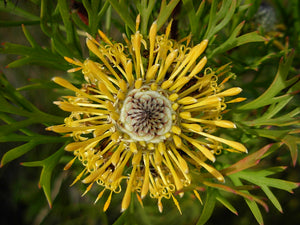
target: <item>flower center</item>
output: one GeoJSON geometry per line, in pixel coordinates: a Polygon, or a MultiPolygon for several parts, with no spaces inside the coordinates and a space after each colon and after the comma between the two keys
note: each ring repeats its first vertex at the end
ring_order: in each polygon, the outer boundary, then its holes
{"type": "Polygon", "coordinates": [[[120,113],[121,129],[130,136],[133,140],[138,141],[144,141],[148,142],[157,143],[166,138],[165,135],[171,128],[172,124],[172,110],[170,101],[165,97],[156,91],[142,91],[139,89],[134,89],[129,93],[124,102],[120,113]]]}

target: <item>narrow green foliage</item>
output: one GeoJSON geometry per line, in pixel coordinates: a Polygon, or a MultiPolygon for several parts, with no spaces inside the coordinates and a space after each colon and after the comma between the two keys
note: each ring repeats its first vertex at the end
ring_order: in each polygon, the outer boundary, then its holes
{"type": "Polygon", "coordinates": [[[219,193],[217,197],[216,198],[217,200],[229,210],[236,215],[238,215],[238,212],[237,211],[228,200],[219,193]]]}
{"type": "Polygon", "coordinates": [[[162,1],[158,17],[157,18],[157,29],[159,30],[166,22],[170,16],[172,12],[176,6],[179,2],[179,0],[171,0],[167,5],[166,0],[162,0],[162,1]]]}
{"type": "Polygon", "coordinates": [[[52,207],[51,192],[51,181],[52,173],[54,169],[59,162],[60,158],[63,156],[64,152],[64,146],[57,151],[53,154],[47,158],[41,161],[27,162],[22,163],[23,166],[34,167],[43,167],[40,178],[39,185],[43,189],[48,202],[49,206],[52,207]]]}
{"type": "Polygon", "coordinates": [[[231,34],[229,38],[223,43],[218,47],[214,49],[210,54],[209,52],[208,58],[210,58],[214,56],[215,55],[223,53],[238,46],[253,42],[262,42],[266,40],[256,32],[252,32],[239,36],[238,35],[244,25],[245,22],[243,21],[237,26],[231,34]]]}
{"type": "MultiPolygon", "coordinates": [[[[246,199],[245,200],[252,213],[257,221],[260,225],[264,224],[262,215],[260,210],[256,202],[252,200],[246,199]]],[[[232,176],[230,177],[233,182],[236,186],[241,186],[242,184],[238,177],[232,176]]],[[[242,191],[246,194],[250,194],[249,191],[242,191]]]]}
{"type": "Polygon", "coordinates": [[[133,19],[128,11],[127,5],[125,1],[122,1],[120,2],[116,0],[108,0],[114,9],[122,19],[125,23],[127,27],[128,26],[132,32],[135,32],[135,24],[134,19],[133,19]]]}
{"type": "Polygon", "coordinates": [[[150,0],[148,4],[146,0],[142,0],[141,2],[138,2],[136,6],[141,16],[141,32],[144,36],[148,31],[149,18],[153,10],[154,5],[155,7],[155,2],[154,0],[150,0]]]}
{"type": "Polygon", "coordinates": [[[191,28],[191,32],[194,37],[198,36],[202,23],[201,19],[202,15],[205,5],[205,1],[201,1],[197,10],[195,10],[194,4],[192,0],[182,0],[183,4],[187,12],[189,21],[191,28]]]}
{"type": "MultiPolygon", "coordinates": [[[[271,187],[291,192],[300,185],[296,183],[274,178],[269,178],[269,176],[282,171],[286,168],[284,167],[274,167],[276,168],[271,168],[263,170],[255,171],[250,171],[246,170],[233,174],[228,177],[233,181],[235,185],[242,185],[241,180],[245,180],[254,184],[260,187],[264,191],[266,195],[276,208],[282,213],[282,208],[279,202],[273,193],[271,192],[270,187],[271,187]]],[[[258,222],[261,224],[263,223],[261,214],[256,204],[248,201],[247,203],[258,222]]],[[[246,190],[245,193],[250,194],[246,190]]]]}
{"type": "MultiPolygon", "coordinates": [[[[282,98],[275,97],[281,92],[281,91],[297,81],[299,77],[294,77],[288,80],[287,79],[288,73],[292,63],[295,53],[296,52],[292,51],[286,56],[286,60],[282,57],[280,61],[277,73],[274,80],[267,90],[259,97],[256,99],[238,108],[240,110],[245,110],[256,109],[273,103],[278,102],[282,100],[282,98]]],[[[290,97],[291,96],[285,96],[286,99],[290,97]]]]}
{"type": "MultiPolygon", "coordinates": [[[[10,13],[15,16],[21,17],[27,19],[26,21],[30,23],[30,22],[34,22],[35,23],[40,20],[39,16],[33,14],[29,11],[25,10],[21,8],[17,5],[11,1],[7,1],[5,5],[3,2],[1,2],[0,7],[0,12],[3,12],[10,13]]],[[[21,25],[21,24],[20,20],[19,22],[15,22],[16,24],[21,25]]],[[[10,21],[5,21],[5,23],[8,23],[10,21]]],[[[4,21],[3,22],[4,24],[4,21]]]]}
{"type": "Polygon", "coordinates": [[[27,143],[12,149],[5,153],[1,160],[1,164],[0,167],[2,167],[6,164],[17,158],[18,158],[25,154],[29,151],[33,149],[38,144],[36,140],[32,140],[27,143]]]}
{"type": "Polygon", "coordinates": [[[107,10],[109,6],[109,2],[105,0],[103,6],[100,1],[92,1],[92,2],[85,0],[83,0],[83,4],[87,12],[88,20],[88,26],[82,25],[85,29],[84,30],[93,36],[96,35],[97,31],[97,30],[101,28],[100,23],[101,20],[103,20],[105,13],[107,10]]]}
{"type": "Polygon", "coordinates": [[[232,1],[227,0],[222,2],[222,5],[219,11],[217,11],[218,0],[214,0],[211,7],[209,20],[208,27],[204,36],[204,39],[211,39],[211,37],[217,33],[228,24],[232,17],[235,11],[236,7],[236,0],[232,1]]]}
{"type": "Polygon", "coordinates": [[[265,146],[259,150],[242,159],[234,164],[222,170],[222,174],[229,175],[239,172],[257,165],[262,157],[273,147],[278,148],[278,146],[274,146],[271,144],[265,146]]]}
{"type": "Polygon", "coordinates": [[[211,188],[208,188],[206,191],[206,197],[203,209],[200,215],[200,217],[197,223],[197,225],[203,225],[208,221],[212,214],[216,203],[217,191],[211,188]]]}

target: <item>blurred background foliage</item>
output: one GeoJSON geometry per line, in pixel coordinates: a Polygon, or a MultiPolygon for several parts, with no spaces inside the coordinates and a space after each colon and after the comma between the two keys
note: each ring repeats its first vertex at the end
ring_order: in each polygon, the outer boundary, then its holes
{"type": "MultiPolygon", "coordinates": [[[[100,201],[96,205],[92,204],[98,191],[92,189],[86,196],[80,197],[86,187],[79,183],[69,188],[81,167],[78,162],[68,171],[63,170],[64,166],[73,157],[63,151],[63,146],[69,140],[46,131],[45,126],[61,123],[67,114],[59,110],[52,102],[69,93],[51,82],[52,77],[61,76],[80,86],[82,79],[79,73],[66,74],[71,67],[62,57],[67,56],[72,58],[83,59],[89,56],[85,43],[85,31],[94,37],[99,28],[114,40],[122,42],[122,32],[130,36],[135,30],[135,17],[140,13],[142,18],[141,31],[145,36],[151,24],[156,19],[159,28],[164,28],[167,22],[173,19],[172,38],[178,40],[190,34],[195,45],[205,38],[209,38],[209,44],[206,54],[209,59],[207,65],[215,69],[230,62],[230,85],[242,87],[246,103],[238,103],[236,108],[225,115],[229,120],[233,119],[238,125],[238,131],[231,131],[225,134],[220,129],[219,134],[239,140],[247,146],[250,155],[256,153],[255,162],[261,160],[255,171],[262,171],[275,178],[296,182],[300,181],[298,148],[300,142],[299,131],[299,122],[300,100],[299,96],[300,26],[300,4],[298,0],[271,0],[267,1],[255,0],[213,1],[181,0],[164,1],[142,0],[110,0],[106,1],[94,0],[17,0],[0,2],[0,37],[2,45],[0,58],[1,82],[0,113],[0,154],[1,160],[0,178],[1,224],[79,224],[186,224],[222,224],[226,225],[263,223],[260,210],[264,216],[264,224],[298,224],[300,220],[300,189],[294,189],[295,194],[272,188],[272,193],[279,199],[280,204],[270,195],[266,197],[266,192],[259,183],[264,181],[266,175],[250,170],[246,173],[237,173],[229,175],[232,185],[239,186],[241,181],[253,192],[253,184],[262,188],[254,190],[256,195],[270,206],[267,214],[261,206],[248,206],[240,196],[225,192],[213,187],[206,187],[206,191],[200,193],[205,205],[197,203],[194,195],[188,193],[179,201],[184,215],[180,215],[171,201],[164,201],[164,212],[160,215],[152,199],[145,199],[143,209],[135,199],[128,210],[120,214],[119,205],[122,196],[115,195],[107,212],[102,212],[104,202],[100,201]],[[253,183],[250,178],[258,179],[253,183]],[[43,190],[47,198],[43,199],[43,190]],[[232,215],[224,205],[234,213],[232,215]]],[[[214,166],[221,170],[241,160],[245,156],[222,152],[214,166]]],[[[298,185],[293,183],[282,189],[290,191],[298,185]]],[[[249,166],[255,161],[248,159],[249,166]]]]}

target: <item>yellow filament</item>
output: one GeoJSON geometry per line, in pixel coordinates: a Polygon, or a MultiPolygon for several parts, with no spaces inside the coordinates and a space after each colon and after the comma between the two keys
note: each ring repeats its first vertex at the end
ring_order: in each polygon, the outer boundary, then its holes
{"type": "Polygon", "coordinates": [[[177,134],[178,135],[182,134],[181,133],[181,129],[177,126],[173,125],[171,129],[173,133],[177,134]]]}
{"type": "Polygon", "coordinates": [[[127,85],[125,81],[126,80],[121,79],[120,81],[119,79],[119,86],[123,93],[126,93],[127,91],[127,85]]]}
{"type": "Polygon", "coordinates": [[[148,70],[146,74],[146,82],[148,83],[153,79],[154,79],[156,73],[159,67],[159,64],[154,64],[156,65],[151,66],[148,70]]]}
{"type": "Polygon", "coordinates": [[[101,104],[105,103],[104,102],[104,101],[98,99],[93,96],[86,93],[77,88],[69,82],[66,80],[62,78],[58,77],[54,77],[52,80],[56,83],[68,89],[80,94],[81,95],[85,97],[101,104]]]}
{"type": "Polygon", "coordinates": [[[132,171],[130,175],[129,181],[128,181],[126,190],[122,201],[121,208],[121,212],[122,212],[128,208],[131,200],[131,196],[133,181],[135,177],[135,174],[137,165],[133,165],[133,167],[132,171]]]}
{"type": "Polygon", "coordinates": [[[134,79],[132,72],[132,61],[130,60],[126,63],[125,68],[126,73],[125,75],[127,80],[130,86],[131,84],[132,86],[134,79]]]}
{"type": "Polygon", "coordinates": [[[182,216],[182,212],[179,204],[176,198],[172,195],[171,195],[174,203],[179,211],[182,216]]]}
{"type": "Polygon", "coordinates": [[[136,80],[135,83],[135,89],[137,89],[141,88],[143,82],[144,81],[140,78],[136,80]]]}
{"type": "Polygon", "coordinates": [[[138,152],[137,147],[135,142],[131,142],[129,146],[130,150],[134,153],[136,154],[138,152]]]}
{"type": "Polygon", "coordinates": [[[65,56],[64,59],[68,62],[75,65],[82,67],[84,65],[79,61],[75,59],[76,60],[74,60],[70,58],[65,56]]]}
{"type": "Polygon", "coordinates": [[[245,146],[242,144],[238,142],[233,141],[224,139],[219,137],[213,136],[213,135],[202,132],[195,132],[203,136],[217,141],[225,144],[241,152],[245,152],[246,153],[248,152],[245,146]]]}
{"type": "Polygon", "coordinates": [[[107,200],[104,205],[103,209],[104,213],[108,208],[111,202],[112,192],[113,191],[111,191],[109,196],[107,200]]]}
{"type": "Polygon", "coordinates": [[[192,104],[197,102],[197,99],[194,98],[190,96],[186,97],[183,98],[178,100],[177,102],[178,104],[187,105],[192,104]]]}
{"type": "Polygon", "coordinates": [[[108,99],[114,102],[115,102],[115,100],[113,96],[109,90],[108,90],[106,86],[103,82],[99,81],[98,83],[98,87],[100,91],[108,97],[108,99]]]}
{"type": "Polygon", "coordinates": [[[199,107],[203,106],[217,103],[221,101],[221,98],[217,97],[208,97],[210,98],[206,98],[194,104],[189,105],[181,107],[183,108],[181,109],[187,110],[185,109],[190,109],[199,107]]]}
{"type": "Polygon", "coordinates": [[[217,170],[211,166],[205,163],[195,155],[184,145],[183,146],[182,144],[181,149],[187,154],[201,166],[203,167],[210,173],[219,180],[219,181],[224,182],[224,178],[222,174],[217,170]]]}
{"type": "Polygon", "coordinates": [[[94,203],[95,205],[98,201],[103,195],[106,189],[103,189],[98,195],[94,203]]]}
{"type": "Polygon", "coordinates": [[[215,157],[212,152],[207,149],[207,148],[202,145],[197,141],[194,139],[190,138],[183,134],[179,135],[189,142],[208,158],[210,160],[213,162],[215,161],[215,157]]]}
{"type": "Polygon", "coordinates": [[[116,79],[119,80],[120,78],[119,76],[114,70],[104,56],[99,50],[97,46],[89,39],[88,40],[87,38],[86,43],[88,47],[95,55],[99,57],[100,60],[104,63],[107,68],[111,73],[112,74],[113,74],[116,79]]]}
{"type": "Polygon", "coordinates": [[[178,51],[177,49],[173,51],[169,54],[164,62],[164,65],[162,66],[161,67],[157,77],[156,82],[158,82],[164,79],[166,73],[170,66],[173,62],[177,56],[178,55],[178,51]]]}
{"type": "Polygon", "coordinates": [[[95,77],[97,77],[97,80],[104,82],[108,89],[113,93],[117,93],[117,90],[109,80],[107,75],[103,73],[99,67],[98,67],[96,63],[90,60],[86,60],[86,64],[85,66],[92,72],[95,77]]]}
{"type": "Polygon", "coordinates": [[[153,53],[154,51],[155,41],[157,30],[157,25],[156,20],[151,26],[150,28],[149,35],[150,48],[149,49],[149,58],[148,71],[152,65],[154,58],[153,53]]]}
{"type": "Polygon", "coordinates": [[[147,153],[143,155],[143,159],[145,167],[144,179],[143,184],[141,191],[141,197],[142,199],[146,196],[149,189],[149,176],[150,172],[149,163],[149,154],[147,151],[147,153]]]}
{"type": "Polygon", "coordinates": [[[108,44],[112,46],[113,45],[106,35],[100,30],[98,30],[98,32],[103,41],[108,44]]]}
{"type": "Polygon", "coordinates": [[[195,118],[189,118],[188,120],[190,121],[202,123],[207,124],[213,125],[225,128],[236,128],[236,126],[233,122],[225,120],[207,120],[195,118]]]}
{"type": "Polygon", "coordinates": [[[181,138],[176,135],[173,135],[173,137],[174,143],[177,148],[180,148],[182,144],[182,142],[181,138]]]}

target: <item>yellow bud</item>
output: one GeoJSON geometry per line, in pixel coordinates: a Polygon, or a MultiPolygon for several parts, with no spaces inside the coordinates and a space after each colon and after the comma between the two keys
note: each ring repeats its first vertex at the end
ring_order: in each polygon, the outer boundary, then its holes
{"type": "Polygon", "coordinates": [[[179,148],[182,146],[182,141],[180,137],[176,135],[173,135],[173,139],[176,147],[179,148]]]}
{"type": "Polygon", "coordinates": [[[173,83],[173,81],[171,80],[167,80],[163,82],[161,86],[162,89],[168,89],[173,83]]]}
{"type": "Polygon", "coordinates": [[[129,146],[130,150],[134,153],[137,153],[138,152],[137,147],[135,142],[131,142],[129,146]]]}
{"type": "Polygon", "coordinates": [[[188,96],[189,97],[185,97],[177,101],[178,104],[188,105],[191,104],[198,102],[196,101],[198,100],[192,97],[188,96]]]}
{"type": "Polygon", "coordinates": [[[151,85],[151,89],[152,91],[156,91],[158,87],[157,83],[152,83],[151,85]]]}
{"type": "Polygon", "coordinates": [[[189,112],[182,112],[178,115],[183,119],[186,119],[191,118],[191,113],[189,112]]]}
{"type": "Polygon", "coordinates": [[[172,106],[172,108],[175,112],[178,108],[180,106],[176,103],[175,102],[172,106]]]}
{"type": "Polygon", "coordinates": [[[126,80],[121,79],[120,81],[119,79],[119,86],[121,90],[125,93],[127,92],[127,85],[125,81],[126,80]]]}
{"type": "Polygon", "coordinates": [[[169,96],[169,100],[173,102],[178,98],[178,94],[176,93],[174,93],[169,96]]]}
{"type": "Polygon", "coordinates": [[[137,89],[141,88],[143,81],[141,78],[138,78],[135,83],[135,89],[137,89]]]}
{"type": "Polygon", "coordinates": [[[187,129],[193,131],[198,132],[202,131],[202,130],[201,126],[197,124],[193,124],[181,123],[182,126],[187,129]]]}
{"type": "Polygon", "coordinates": [[[177,134],[178,135],[182,134],[181,133],[181,129],[177,126],[173,125],[171,129],[173,133],[177,134]]]}

